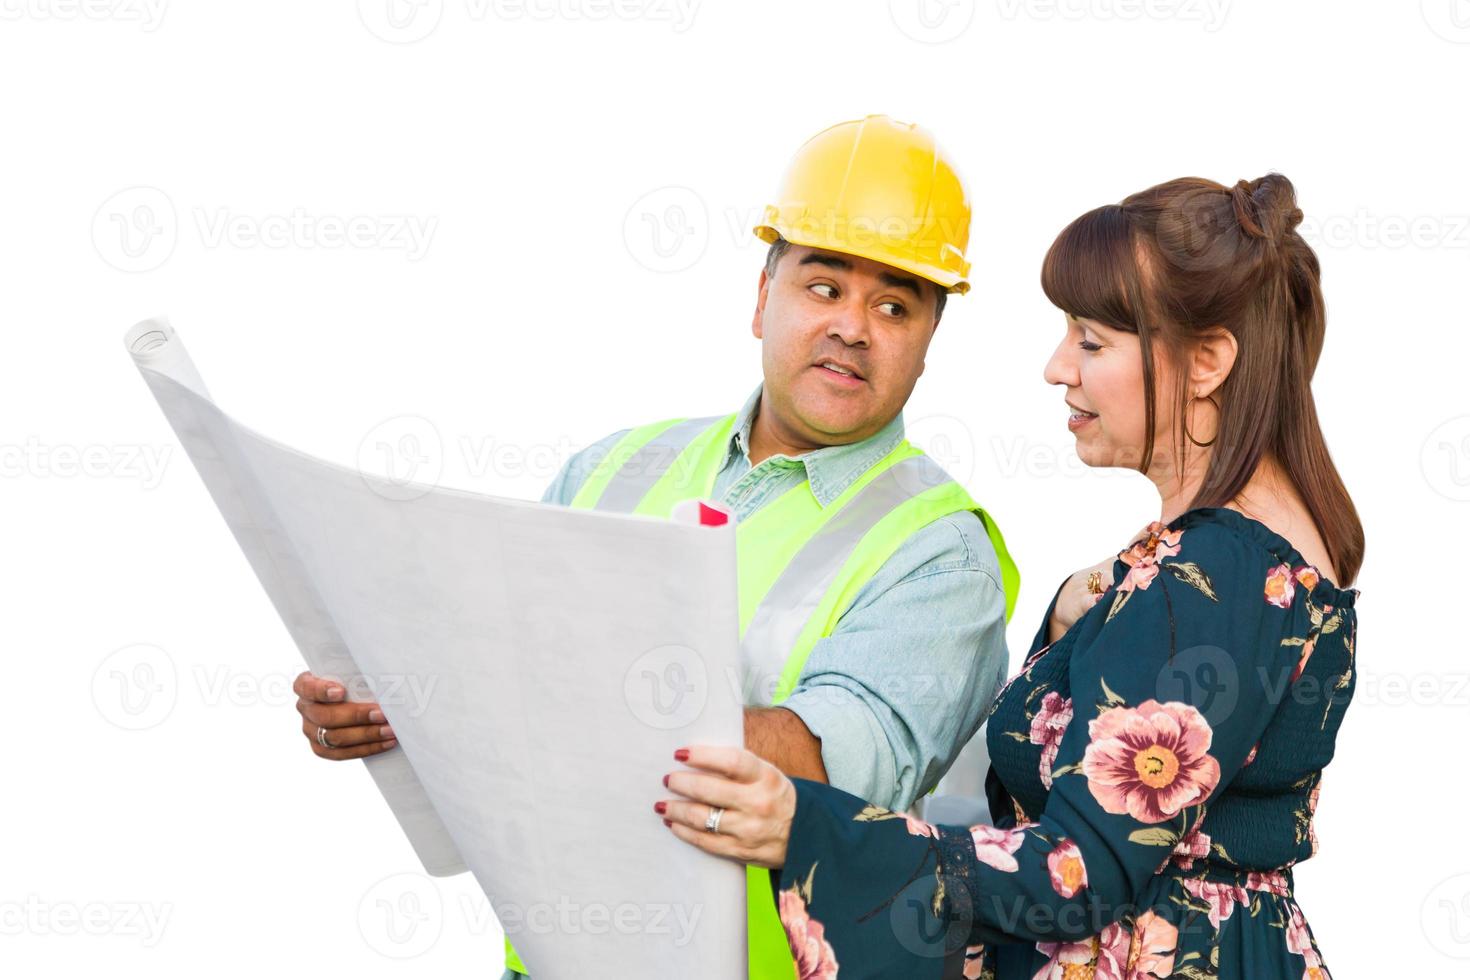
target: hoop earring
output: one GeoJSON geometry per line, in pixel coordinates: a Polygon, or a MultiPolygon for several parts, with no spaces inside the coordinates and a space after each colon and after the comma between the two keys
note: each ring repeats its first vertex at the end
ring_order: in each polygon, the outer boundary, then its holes
{"type": "MultiPolygon", "coordinates": [[[[1188,420],[1188,412],[1186,411],[1183,423],[1183,427],[1187,438],[1195,445],[1202,448],[1212,446],[1218,439],[1218,428],[1216,436],[1207,442],[1202,442],[1194,438],[1189,429],[1188,420]]],[[[1209,401],[1216,409],[1218,415],[1220,408],[1219,403],[1212,394],[1204,396],[1195,396],[1191,401],[1203,399],[1209,401]]]]}

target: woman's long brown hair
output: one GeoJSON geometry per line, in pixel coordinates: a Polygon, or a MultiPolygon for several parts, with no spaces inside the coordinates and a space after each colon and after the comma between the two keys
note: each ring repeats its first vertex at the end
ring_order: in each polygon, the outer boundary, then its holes
{"type": "MultiPolygon", "coordinates": [[[[1138,334],[1143,361],[1148,436],[1139,469],[1148,470],[1156,447],[1154,345],[1180,365],[1193,340],[1222,326],[1236,337],[1238,352],[1232,371],[1218,390],[1219,425],[1204,479],[1190,507],[1225,506],[1241,492],[1262,460],[1269,456],[1279,464],[1302,497],[1324,541],[1341,585],[1354,581],[1363,559],[1364,535],[1356,509],[1331,458],[1320,427],[1310,384],[1324,342],[1325,318],[1318,258],[1296,229],[1302,218],[1291,182],[1277,173],[1230,187],[1196,177],[1166,182],[1082,215],[1062,231],[1047,253],[1040,278],[1048,299],[1066,313],[1138,334]]],[[[1184,371],[1174,371],[1179,461],[1184,458],[1188,399],[1184,371]]]]}

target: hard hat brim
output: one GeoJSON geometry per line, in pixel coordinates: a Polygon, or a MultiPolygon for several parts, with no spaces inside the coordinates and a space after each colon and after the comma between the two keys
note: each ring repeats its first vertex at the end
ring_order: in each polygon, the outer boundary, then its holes
{"type": "Polygon", "coordinates": [[[754,234],[769,245],[781,238],[793,244],[846,254],[868,259],[922,277],[944,288],[948,293],[963,294],[969,292],[970,286],[968,279],[952,270],[939,267],[888,252],[857,249],[844,242],[827,240],[786,230],[771,224],[761,224],[753,227],[754,234]]]}

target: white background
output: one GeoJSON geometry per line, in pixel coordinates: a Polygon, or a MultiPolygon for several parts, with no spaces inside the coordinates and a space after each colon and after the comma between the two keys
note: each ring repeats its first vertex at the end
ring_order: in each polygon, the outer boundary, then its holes
{"type": "Polygon", "coordinates": [[[974,291],[952,299],[907,415],[912,429],[1000,520],[1026,580],[1009,642],[1018,658],[1060,577],[1115,550],[1157,511],[1151,486],[1137,473],[1084,471],[1072,451],[1060,393],[1040,380],[1062,324],[1037,287],[1040,259],[1055,234],[1078,213],[1176,175],[1233,181],[1277,170],[1294,180],[1324,267],[1330,331],[1314,388],[1330,446],[1366,523],[1358,686],[1317,811],[1321,853],[1298,871],[1298,895],[1337,978],[1462,973],[1470,960],[1470,854],[1464,840],[1463,744],[1470,704],[1463,611],[1470,508],[1470,402],[1463,375],[1470,230],[1464,97],[1470,74],[1470,3],[1240,0],[910,0],[810,3],[643,0],[433,0],[319,4],[0,0],[0,133],[4,134],[0,385],[9,786],[0,815],[0,970],[12,976],[496,976],[500,933],[470,877],[428,881],[361,767],[317,761],[302,739],[289,684],[301,665],[289,640],[119,341],[134,320],[167,312],[224,409],[249,426],[327,459],[495,493],[534,498],[568,453],[614,429],[662,417],[733,412],[759,378],[749,321],[764,248],[748,231],[793,150],[821,127],[876,111],[923,123],[949,148],[972,188],[974,291]]]}

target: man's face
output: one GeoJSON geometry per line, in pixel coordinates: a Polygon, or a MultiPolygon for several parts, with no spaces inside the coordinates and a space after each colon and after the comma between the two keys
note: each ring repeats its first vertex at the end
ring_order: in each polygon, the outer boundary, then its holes
{"type": "Polygon", "coordinates": [[[763,341],[764,392],[761,411],[772,409],[790,434],[818,445],[850,444],[874,435],[900,412],[924,368],[924,358],[935,330],[936,284],[866,258],[793,244],[780,258],[774,278],[761,273],[752,333],[763,341]]]}

